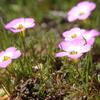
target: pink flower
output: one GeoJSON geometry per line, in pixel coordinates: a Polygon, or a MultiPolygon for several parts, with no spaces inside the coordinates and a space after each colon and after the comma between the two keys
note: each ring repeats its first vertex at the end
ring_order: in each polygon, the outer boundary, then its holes
{"type": "Polygon", "coordinates": [[[63,50],[63,52],[57,53],[56,52],[56,57],[59,57],[68,56],[69,58],[76,59],[82,56],[84,52],[85,53],[89,51],[90,51],[91,47],[90,45],[86,44],[85,43],[83,40],[76,40],[74,41],[64,41],[59,44],[59,48],[63,50]]]}
{"type": "Polygon", "coordinates": [[[81,29],[77,27],[74,27],[76,28],[72,28],[71,30],[66,31],[62,33],[65,38],[66,41],[72,41],[76,39],[80,39],[84,40],[91,45],[93,45],[94,41],[95,41],[95,37],[99,35],[100,35],[100,31],[99,33],[98,31],[94,29],[90,30],[81,29]]]}
{"type": "Polygon", "coordinates": [[[100,32],[94,29],[90,30],[88,30],[83,33],[82,34],[85,39],[88,40],[93,37],[99,36],[100,34],[100,32]]]}
{"type": "Polygon", "coordinates": [[[82,33],[83,33],[87,30],[83,29],[81,29],[77,27],[74,28],[73,28],[70,30],[66,31],[62,33],[65,38],[66,41],[71,41],[76,39],[83,38],[82,33]]]}
{"type": "Polygon", "coordinates": [[[92,30],[88,30],[82,34],[84,39],[85,39],[88,44],[93,45],[94,41],[95,41],[95,37],[100,35],[100,32],[96,31],[98,30],[93,29],[92,30]]]}
{"type": "Polygon", "coordinates": [[[90,16],[92,11],[96,8],[96,4],[94,2],[84,1],[82,2],[81,2],[74,7],[68,12],[67,17],[69,22],[72,22],[78,19],[80,20],[84,20],[88,18],[90,16]]]}
{"type": "Polygon", "coordinates": [[[15,33],[23,31],[28,28],[31,28],[35,26],[35,20],[32,18],[19,18],[12,20],[12,21],[5,25],[5,28],[15,33]]]}
{"type": "Polygon", "coordinates": [[[15,47],[10,47],[8,48],[4,51],[0,52],[0,68],[5,68],[10,64],[11,64],[13,59],[16,59],[20,57],[21,55],[21,53],[18,49],[17,51],[15,47]]]}

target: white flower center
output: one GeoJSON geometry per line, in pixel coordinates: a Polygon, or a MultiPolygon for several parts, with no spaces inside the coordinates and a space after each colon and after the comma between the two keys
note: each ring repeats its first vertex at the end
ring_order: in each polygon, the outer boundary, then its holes
{"type": "Polygon", "coordinates": [[[84,15],[84,12],[80,12],[79,14],[80,16],[84,15]]]}

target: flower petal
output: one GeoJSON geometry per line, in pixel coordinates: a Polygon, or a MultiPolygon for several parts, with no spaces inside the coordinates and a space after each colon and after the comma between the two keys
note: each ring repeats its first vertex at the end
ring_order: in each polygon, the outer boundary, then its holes
{"type": "Polygon", "coordinates": [[[12,21],[5,25],[6,30],[7,29],[12,28],[17,28],[14,26],[16,26],[20,23],[22,23],[23,25],[24,19],[25,18],[19,18],[12,20],[12,21]]]}
{"type": "Polygon", "coordinates": [[[9,60],[1,62],[0,63],[0,68],[6,68],[10,63],[11,65],[12,60],[10,58],[9,60]]]}
{"type": "Polygon", "coordinates": [[[61,53],[56,53],[56,55],[54,56],[59,57],[67,56],[67,52],[59,52],[61,53]]]}
{"type": "Polygon", "coordinates": [[[21,52],[18,50],[16,51],[15,51],[12,57],[12,59],[16,59],[20,57],[21,56],[21,52]]]}
{"type": "Polygon", "coordinates": [[[35,26],[35,20],[32,18],[25,18],[24,26],[27,28],[31,28],[35,26]]]}

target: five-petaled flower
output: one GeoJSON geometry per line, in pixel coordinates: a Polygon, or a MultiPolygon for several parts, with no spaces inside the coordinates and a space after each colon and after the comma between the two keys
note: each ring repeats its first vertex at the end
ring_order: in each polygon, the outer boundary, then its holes
{"type": "Polygon", "coordinates": [[[95,41],[95,37],[99,35],[100,35],[100,31],[99,33],[98,31],[94,29],[90,30],[81,29],[77,27],[75,27],[70,30],[63,32],[62,35],[63,35],[65,39],[64,40],[68,41],[72,41],[76,39],[84,39],[88,44],[93,45],[94,41],[95,41]]]}
{"type": "Polygon", "coordinates": [[[68,41],[63,41],[59,44],[59,48],[64,51],[57,53],[56,52],[56,57],[59,57],[68,56],[69,58],[76,59],[82,56],[84,52],[85,53],[89,51],[90,51],[91,47],[88,43],[87,45],[84,40],[76,39],[78,40],[68,41]]]}
{"type": "Polygon", "coordinates": [[[16,59],[20,57],[21,55],[21,54],[20,50],[16,50],[18,49],[14,47],[10,47],[8,48],[4,51],[0,52],[0,68],[5,68],[10,64],[11,64],[13,59],[16,59]]]}
{"type": "Polygon", "coordinates": [[[33,28],[35,25],[35,20],[32,18],[19,18],[12,20],[12,21],[5,25],[5,28],[15,33],[23,31],[28,28],[33,28]]]}
{"type": "Polygon", "coordinates": [[[75,27],[71,29],[62,33],[62,34],[65,38],[66,41],[71,41],[77,39],[82,38],[82,34],[86,31],[85,29],[81,29],[77,27],[75,27]]]}
{"type": "Polygon", "coordinates": [[[94,2],[84,1],[82,2],[81,2],[72,8],[67,14],[67,18],[69,22],[72,22],[78,19],[80,20],[84,20],[88,18],[91,14],[92,11],[96,8],[96,4],[94,2]]]}
{"type": "Polygon", "coordinates": [[[85,53],[89,51],[92,47],[93,43],[94,43],[95,39],[96,36],[100,35],[100,31],[99,33],[98,31],[94,29],[90,30],[81,29],[77,27],[75,27],[73,28],[62,33],[62,34],[64,38],[64,39],[59,45],[59,47],[62,51],[63,49],[63,52],[57,53],[56,52],[56,57],[59,57],[68,56],[69,58],[76,59],[80,57],[85,53]]]}

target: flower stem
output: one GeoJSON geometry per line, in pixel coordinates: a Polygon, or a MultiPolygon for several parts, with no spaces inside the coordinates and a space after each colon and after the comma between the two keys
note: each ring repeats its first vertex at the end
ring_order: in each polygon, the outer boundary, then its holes
{"type": "Polygon", "coordinates": [[[25,43],[25,31],[21,31],[20,34],[20,39],[23,46],[24,52],[25,50],[25,46],[26,48],[25,43]]]}
{"type": "Polygon", "coordinates": [[[87,94],[88,94],[89,84],[89,73],[93,72],[92,71],[92,61],[91,52],[89,52],[88,56],[87,54],[86,63],[86,68],[84,72],[85,72],[84,76],[85,74],[85,83],[86,81],[85,85],[86,83],[85,87],[86,85],[85,89],[87,94]]]}
{"type": "Polygon", "coordinates": [[[10,95],[10,94],[7,90],[3,83],[2,84],[1,86],[2,88],[9,97],[10,95]]]}

